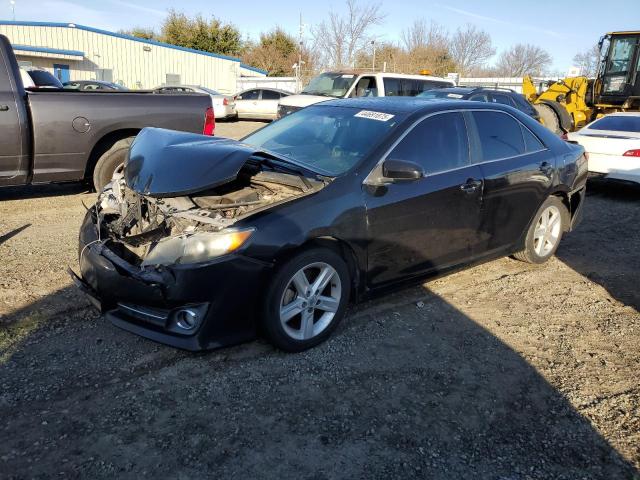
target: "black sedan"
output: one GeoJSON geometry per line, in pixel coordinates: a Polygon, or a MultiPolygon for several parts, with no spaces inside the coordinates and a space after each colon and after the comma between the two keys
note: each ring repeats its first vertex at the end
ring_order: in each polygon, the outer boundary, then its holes
{"type": "Polygon", "coordinates": [[[302,110],[269,125],[239,141],[150,128],[136,137],[123,173],[117,174],[88,212],[80,231],[80,276],[74,279],[115,325],[155,340],[193,351],[245,341],[261,333],[282,350],[300,351],[326,340],[344,316],[348,304],[411,281],[442,274],[465,265],[507,255],[540,264],[553,255],[564,232],[570,231],[580,219],[585,191],[587,164],[582,147],[565,142],[519,110],[501,105],[402,98],[332,100],[302,110]]]}
{"type": "Polygon", "coordinates": [[[504,88],[470,87],[452,87],[448,88],[430,90],[420,93],[417,97],[428,99],[467,100],[502,104],[512,106],[540,122],[540,115],[534,106],[528,102],[525,96],[513,90],[504,88]]]}

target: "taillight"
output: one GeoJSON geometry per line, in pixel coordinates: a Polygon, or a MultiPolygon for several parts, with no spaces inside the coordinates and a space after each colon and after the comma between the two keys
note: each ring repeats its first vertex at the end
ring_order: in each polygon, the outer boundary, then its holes
{"type": "Polygon", "coordinates": [[[228,100],[225,96],[225,98],[223,98],[223,105],[226,105],[224,106],[228,105],[228,100]]]}
{"type": "Polygon", "coordinates": [[[640,157],[640,149],[634,149],[632,150],[626,151],[623,155],[623,156],[634,157],[640,157]]]}
{"type": "Polygon", "coordinates": [[[214,111],[212,107],[207,107],[205,114],[203,131],[203,135],[207,135],[211,136],[214,135],[215,125],[215,118],[214,111]]]}

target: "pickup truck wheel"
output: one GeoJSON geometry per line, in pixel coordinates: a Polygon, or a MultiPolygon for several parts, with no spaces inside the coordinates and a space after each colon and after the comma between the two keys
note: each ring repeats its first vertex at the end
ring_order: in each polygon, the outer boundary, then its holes
{"type": "Polygon", "coordinates": [[[524,249],[514,254],[513,257],[519,260],[529,263],[540,264],[545,262],[556,252],[569,217],[569,214],[565,206],[558,197],[552,195],[545,201],[536,214],[533,221],[529,227],[525,240],[524,249]]]}
{"type": "Polygon", "coordinates": [[[100,192],[106,184],[110,182],[115,171],[123,165],[128,151],[135,137],[129,137],[117,141],[98,159],[93,172],[93,184],[96,191],[100,192]]]}

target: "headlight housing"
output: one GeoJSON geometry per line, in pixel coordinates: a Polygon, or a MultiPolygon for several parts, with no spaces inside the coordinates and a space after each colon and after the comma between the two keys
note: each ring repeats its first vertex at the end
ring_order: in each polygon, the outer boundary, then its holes
{"type": "Polygon", "coordinates": [[[233,230],[217,232],[206,232],[177,237],[170,237],[159,241],[142,262],[142,266],[201,263],[232,252],[238,249],[247,241],[255,229],[246,229],[244,230],[233,230]]]}

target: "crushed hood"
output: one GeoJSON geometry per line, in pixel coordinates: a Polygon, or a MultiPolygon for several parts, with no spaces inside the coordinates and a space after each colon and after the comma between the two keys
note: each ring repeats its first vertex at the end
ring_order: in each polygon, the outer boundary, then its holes
{"type": "Polygon", "coordinates": [[[140,194],[155,197],[170,197],[186,195],[213,188],[234,180],[243,166],[252,155],[258,151],[252,147],[231,139],[201,135],[157,128],[144,128],[135,139],[131,147],[125,170],[125,177],[128,187],[140,194]]]}

